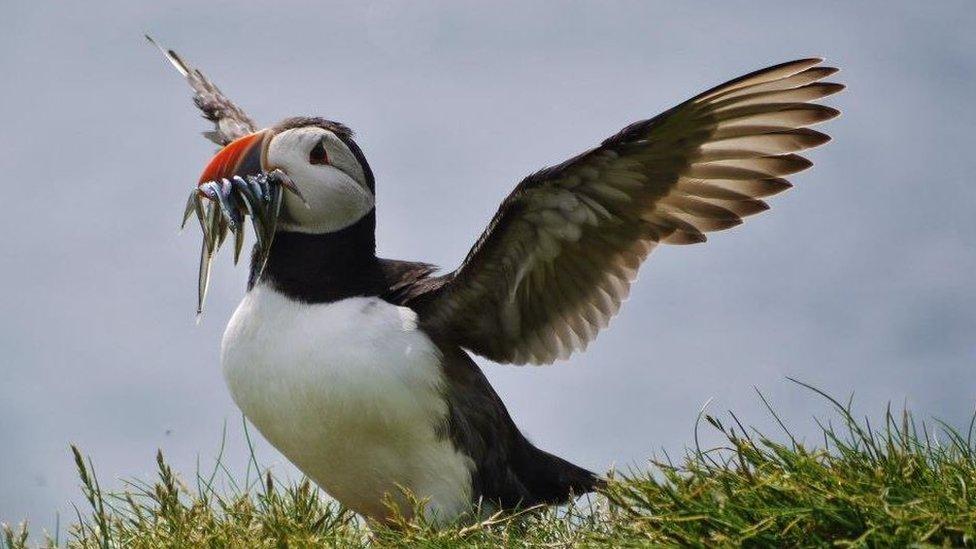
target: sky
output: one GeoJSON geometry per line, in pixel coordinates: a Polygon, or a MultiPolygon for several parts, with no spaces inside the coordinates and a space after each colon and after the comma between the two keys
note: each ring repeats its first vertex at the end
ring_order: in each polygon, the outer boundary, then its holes
{"type": "MultiPolygon", "coordinates": [[[[587,149],[634,120],[648,118],[713,85],[766,65],[810,55],[825,56],[849,89],[827,102],[845,113],[822,127],[835,140],[809,154],[815,168],[792,177],[795,189],[771,199],[772,210],[699,246],[661,247],[652,254],[620,315],[586,352],[551,367],[515,367],[479,362],[525,432],[537,445],[593,469],[641,467],[648,458],[690,446],[696,414],[707,401],[710,414],[735,411],[740,419],[772,432],[775,427],[755,391],[760,389],[795,432],[816,442],[814,417],[829,417],[827,402],[785,378],[796,377],[843,399],[853,393],[857,412],[879,418],[887,402],[962,427],[976,406],[976,156],[972,152],[976,113],[976,12],[968,2],[721,3],[717,2],[371,2],[105,2],[96,3],[15,2],[6,6],[0,44],[0,114],[7,130],[1,133],[0,314],[0,520],[50,530],[82,500],[68,447],[73,442],[91,457],[104,484],[151,476],[158,447],[187,478],[217,455],[225,425],[229,467],[243,473],[246,456],[240,417],[224,386],[218,362],[220,336],[245,287],[246,271],[219,256],[204,321],[194,323],[199,236],[195,228],[177,235],[185,197],[214,150],[182,79],[141,36],[148,32],[199,67],[262,125],[293,115],[321,115],[351,125],[377,176],[378,252],[385,257],[430,261],[451,270],[460,262],[503,198],[523,176],[587,149]]],[[[285,478],[298,476],[282,457],[259,438],[257,458],[285,478]]]]}

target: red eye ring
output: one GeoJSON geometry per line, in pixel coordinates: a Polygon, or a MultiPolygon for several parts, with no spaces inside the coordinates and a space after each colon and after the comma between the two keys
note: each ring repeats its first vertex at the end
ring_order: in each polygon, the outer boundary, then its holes
{"type": "Polygon", "coordinates": [[[312,164],[324,165],[329,163],[329,159],[324,144],[323,140],[319,140],[318,142],[309,153],[309,162],[312,164]]]}

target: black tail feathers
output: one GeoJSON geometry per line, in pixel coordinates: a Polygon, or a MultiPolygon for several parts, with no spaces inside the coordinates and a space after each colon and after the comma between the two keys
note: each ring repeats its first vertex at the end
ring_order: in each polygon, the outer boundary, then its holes
{"type": "Polygon", "coordinates": [[[514,465],[520,480],[533,497],[533,504],[558,504],[568,502],[571,497],[583,495],[605,487],[606,481],[592,472],[526,443],[522,448],[518,461],[514,465]]]}

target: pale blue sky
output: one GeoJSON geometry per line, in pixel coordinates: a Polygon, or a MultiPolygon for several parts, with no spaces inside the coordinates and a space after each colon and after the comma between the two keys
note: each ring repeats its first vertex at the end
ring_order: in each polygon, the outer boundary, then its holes
{"type": "MultiPolygon", "coordinates": [[[[523,429],[541,446],[594,469],[638,463],[663,447],[674,453],[690,442],[694,415],[709,397],[715,413],[731,408],[752,423],[771,427],[752,388],[760,387],[799,433],[813,433],[812,415],[826,414],[825,403],[784,380],[796,376],[841,397],[855,391],[861,412],[879,414],[887,400],[962,425],[976,405],[976,156],[972,152],[976,113],[976,11],[969,2],[782,3],[604,2],[416,3],[248,2],[117,2],[89,3],[16,2],[6,6],[0,45],[0,113],[7,129],[0,136],[4,214],[0,221],[0,520],[49,527],[80,498],[67,445],[74,441],[93,457],[103,480],[149,475],[158,446],[185,473],[217,451],[223,422],[228,420],[231,463],[243,464],[238,414],[225,390],[217,362],[220,333],[243,291],[245,272],[220,259],[203,325],[193,324],[198,234],[175,231],[186,193],[212,152],[182,80],[141,38],[145,31],[187,56],[262,124],[295,114],[322,114],[353,126],[377,176],[379,250],[385,256],[431,261],[453,269],[503,198],[523,176],[591,146],[633,120],[651,116],[712,85],[771,63],[813,55],[826,56],[850,89],[829,102],[845,114],[823,128],[836,139],[810,154],[817,166],[793,178],[796,189],[772,199],[773,210],[700,246],[655,251],[621,314],[587,352],[555,367],[519,368],[481,363],[523,429]]],[[[284,475],[293,472],[263,443],[260,457],[284,475]]]]}

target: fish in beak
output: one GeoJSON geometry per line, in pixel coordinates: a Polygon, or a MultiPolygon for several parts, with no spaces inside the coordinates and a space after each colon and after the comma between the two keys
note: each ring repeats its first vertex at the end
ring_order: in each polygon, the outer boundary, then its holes
{"type": "Polygon", "coordinates": [[[207,292],[213,257],[225,241],[229,232],[234,234],[234,263],[238,262],[243,247],[245,217],[250,217],[256,241],[255,252],[256,280],[260,279],[269,254],[282,204],[283,191],[287,190],[294,193],[304,202],[304,198],[287,174],[279,169],[268,169],[266,163],[267,146],[273,136],[269,130],[263,130],[242,137],[228,144],[215,155],[203,172],[198,183],[191,192],[183,215],[182,228],[195,213],[203,232],[198,281],[198,318],[202,311],[207,292]]]}

